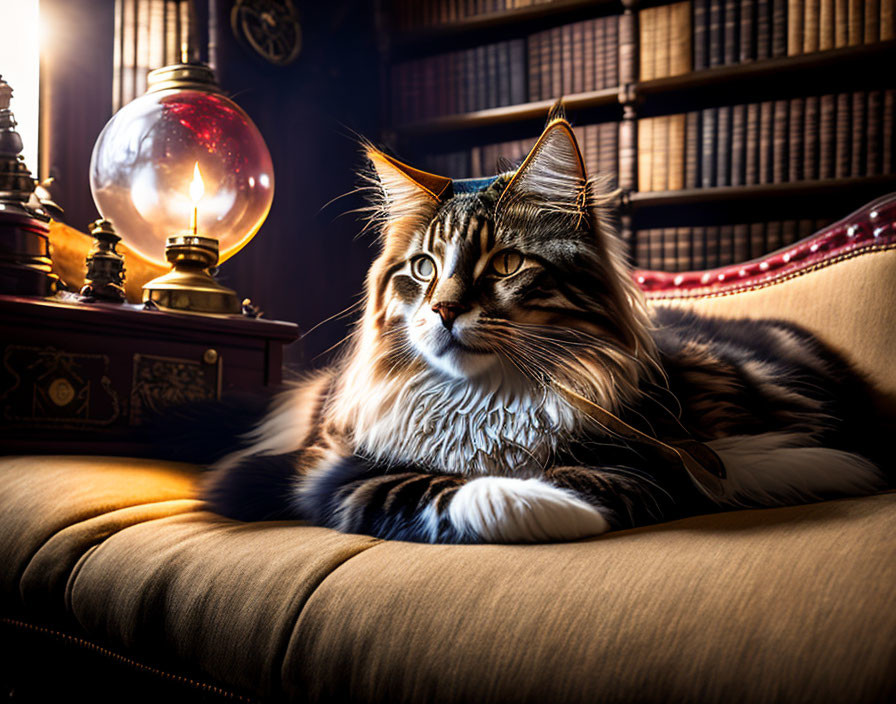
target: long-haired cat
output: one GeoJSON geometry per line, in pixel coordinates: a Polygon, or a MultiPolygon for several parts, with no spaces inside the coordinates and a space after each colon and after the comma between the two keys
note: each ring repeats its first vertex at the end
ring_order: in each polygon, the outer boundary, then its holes
{"type": "Polygon", "coordinates": [[[365,311],[343,357],[283,394],[260,424],[245,437],[245,446],[218,462],[204,490],[211,508],[241,520],[296,518],[341,530],[395,539],[435,542],[509,542],[565,540],[725,507],[768,506],[873,492],[885,485],[883,473],[862,454],[875,444],[873,414],[860,380],[807,333],[778,321],[724,322],[666,310],[651,313],[626,269],[621,244],[586,173],[573,131],[562,115],[555,114],[521,167],[477,189],[411,168],[372,148],[368,149],[381,251],[367,275],[365,311]]]}

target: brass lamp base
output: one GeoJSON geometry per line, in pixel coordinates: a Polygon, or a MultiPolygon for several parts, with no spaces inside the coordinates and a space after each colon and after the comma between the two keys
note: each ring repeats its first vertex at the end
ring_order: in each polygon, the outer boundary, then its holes
{"type": "Polygon", "coordinates": [[[166,259],[174,265],[172,271],[143,285],[143,301],[152,303],[159,308],[166,310],[208,314],[239,314],[242,310],[240,300],[234,291],[218,283],[207,270],[218,261],[218,243],[216,239],[189,234],[168,237],[166,248],[166,259]]]}

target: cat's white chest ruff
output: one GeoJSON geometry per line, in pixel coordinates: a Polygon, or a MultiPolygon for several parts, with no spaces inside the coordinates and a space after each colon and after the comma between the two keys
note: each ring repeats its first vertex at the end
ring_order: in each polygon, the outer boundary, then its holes
{"type": "Polygon", "coordinates": [[[512,392],[497,388],[478,388],[468,383],[423,385],[405,396],[403,405],[394,405],[380,417],[380,422],[355,429],[360,452],[394,464],[414,463],[436,471],[473,475],[536,476],[547,467],[561,443],[572,435],[577,425],[574,411],[551,391],[512,392]],[[388,419],[392,428],[383,427],[382,421],[388,419]]]}

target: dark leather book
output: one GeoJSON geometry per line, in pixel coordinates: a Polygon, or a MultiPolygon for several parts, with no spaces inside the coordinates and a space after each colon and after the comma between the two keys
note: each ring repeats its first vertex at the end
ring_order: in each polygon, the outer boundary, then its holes
{"type": "Polygon", "coordinates": [[[835,45],[835,0],[820,0],[819,13],[819,37],[818,50],[823,51],[833,49],[835,45]]]}
{"type": "Polygon", "coordinates": [[[749,225],[745,224],[737,224],[733,226],[733,263],[742,263],[750,259],[750,240],[749,225]]]}
{"type": "Polygon", "coordinates": [[[803,132],[804,112],[804,99],[799,97],[790,99],[789,112],[788,139],[788,180],[792,182],[803,180],[803,150],[804,136],[803,132]]]}
{"type": "Polygon", "coordinates": [[[569,95],[574,92],[573,87],[573,29],[572,25],[568,24],[560,27],[561,37],[561,62],[562,82],[561,87],[563,95],[569,95]]]}
{"type": "Polygon", "coordinates": [[[819,51],[820,33],[820,0],[804,0],[803,13],[803,20],[804,24],[803,35],[803,53],[813,53],[819,51]]]}
{"type": "Polygon", "coordinates": [[[759,148],[759,184],[768,184],[773,182],[773,151],[774,115],[774,103],[770,101],[763,101],[760,105],[759,148]]]}
{"type": "Polygon", "coordinates": [[[719,227],[719,266],[726,266],[734,263],[734,225],[724,225],[719,227]]]}
{"type": "Polygon", "coordinates": [[[528,100],[532,102],[541,100],[540,71],[540,49],[541,33],[534,33],[527,38],[527,74],[528,100]]]}
{"type": "Polygon", "coordinates": [[[679,271],[678,266],[677,231],[675,227],[667,227],[662,229],[663,263],[662,269],[666,271],[679,271]]]}
{"type": "Polygon", "coordinates": [[[650,228],[648,238],[648,256],[650,264],[650,268],[656,270],[664,270],[664,264],[663,233],[663,228],[650,228]]]}
{"type": "Polygon", "coordinates": [[[771,221],[766,224],[766,252],[772,252],[782,248],[782,225],[781,221],[771,221]]]}
{"type": "Polygon", "coordinates": [[[552,69],[551,65],[552,53],[551,35],[550,31],[542,31],[540,35],[539,83],[541,100],[555,100],[552,88],[552,69]]]}
{"type": "Polygon", "coordinates": [[[702,142],[701,153],[701,187],[707,188],[716,186],[716,156],[715,152],[716,140],[716,108],[708,108],[701,111],[701,138],[702,142]]]}
{"type": "Polygon", "coordinates": [[[692,266],[691,239],[691,228],[687,227],[677,227],[675,230],[675,236],[676,246],[674,271],[680,272],[690,270],[692,266]]]}
{"type": "Polygon", "coordinates": [[[716,163],[715,186],[726,186],[731,185],[730,174],[732,145],[731,136],[731,106],[722,106],[717,108],[716,127],[716,163]]]}
{"type": "Polygon", "coordinates": [[[868,44],[880,41],[880,36],[881,4],[880,0],[865,0],[864,7],[864,26],[863,43],[868,44]]]}
{"type": "Polygon", "coordinates": [[[594,63],[595,81],[594,88],[598,90],[609,87],[606,82],[606,59],[608,35],[608,23],[606,18],[597,18],[594,22],[595,42],[593,55],[592,59],[594,63]]]}
{"type": "Polygon", "coordinates": [[[525,40],[521,39],[516,39],[508,42],[509,67],[510,73],[509,79],[510,83],[510,88],[509,92],[510,104],[521,104],[526,102],[526,68],[525,63],[526,53],[525,40]]]}
{"type": "Polygon", "coordinates": [[[896,38],[896,0],[880,0],[881,6],[881,13],[880,38],[882,42],[896,38]]]}
{"type": "Polygon", "coordinates": [[[585,138],[586,166],[589,176],[595,176],[601,174],[601,146],[599,136],[599,125],[589,125],[584,128],[585,138]]]}
{"type": "Polygon", "coordinates": [[[693,44],[694,70],[708,69],[708,0],[692,0],[693,44]]]}
{"type": "Polygon", "coordinates": [[[866,152],[866,162],[865,175],[870,176],[882,175],[882,92],[878,90],[870,90],[867,95],[867,102],[866,135],[867,139],[866,152]]]}
{"type": "Polygon", "coordinates": [[[724,0],[709,0],[708,47],[708,59],[709,67],[713,67],[722,65],[724,58],[723,38],[724,28],[724,20],[723,16],[724,0]]]}
{"type": "Polygon", "coordinates": [[[848,32],[848,45],[852,46],[862,44],[864,40],[864,0],[848,0],[848,14],[847,18],[848,32]]]}
{"type": "Polygon", "coordinates": [[[765,233],[765,223],[761,222],[757,222],[749,224],[749,258],[754,259],[760,257],[766,252],[765,233]]]}
{"type": "Polygon", "coordinates": [[[788,0],[772,0],[772,34],[771,53],[772,57],[779,57],[787,55],[788,39],[788,0]]]}
{"type": "Polygon", "coordinates": [[[720,265],[720,226],[709,226],[704,228],[704,261],[699,268],[714,268],[720,265]]]}
{"type": "Polygon", "coordinates": [[[836,96],[832,94],[822,95],[819,102],[819,164],[818,179],[829,179],[835,177],[835,133],[836,111],[836,96]]]}
{"type": "Polygon", "coordinates": [[[740,15],[737,0],[724,0],[723,11],[723,63],[727,65],[737,63],[739,59],[739,31],[740,15]]]}
{"type": "Polygon", "coordinates": [[[438,92],[436,88],[438,84],[438,64],[436,56],[431,56],[426,58],[422,61],[424,65],[423,84],[423,88],[421,97],[422,105],[422,113],[421,117],[425,119],[439,115],[439,103],[438,92]]]}
{"type": "Polygon", "coordinates": [[[797,221],[797,233],[796,235],[797,241],[804,239],[812,235],[815,230],[815,221],[811,219],[801,219],[797,221]]]}
{"type": "Polygon", "coordinates": [[[798,236],[797,221],[791,219],[789,220],[784,220],[781,224],[781,246],[786,246],[791,244],[796,241],[798,236]]]}
{"type": "Polygon", "coordinates": [[[700,134],[700,111],[691,111],[686,114],[685,119],[685,169],[684,188],[691,189],[700,187],[700,151],[701,147],[700,134]]]}
{"type": "Polygon", "coordinates": [[[730,185],[735,186],[745,185],[745,155],[746,105],[740,104],[731,107],[731,160],[730,185]]]}
{"type": "Polygon", "coordinates": [[[759,117],[760,107],[758,103],[750,103],[746,107],[744,184],[749,185],[759,184],[759,117]]]}
{"type": "Polygon", "coordinates": [[[458,113],[465,113],[470,111],[467,105],[467,93],[465,85],[464,60],[464,52],[460,51],[451,52],[452,90],[456,100],[455,111],[458,113]]]}
{"type": "Polygon", "coordinates": [[[487,88],[486,107],[491,108],[498,107],[500,99],[500,75],[501,63],[500,56],[503,52],[499,51],[500,44],[496,43],[492,43],[486,46],[487,74],[487,88]]]}
{"type": "Polygon", "coordinates": [[[819,96],[809,96],[805,98],[804,107],[803,140],[803,180],[816,180],[820,178],[819,167],[820,129],[819,96]]]}
{"type": "Polygon", "coordinates": [[[619,85],[619,20],[618,16],[613,15],[603,18],[605,30],[604,59],[604,87],[615,87],[619,85]]]}
{"type": "Polygon", "coordinates": [[[599,145],[599,169],[600,173],[612,177],[614,182],[618,183],[619,177],[619,122],[611,121],[599,124],[596,131],[598,135],[599,145]]]}
{"type": "Polygon", "coordinates": [[[635,265],[637,268],[650,269],[649,242],[649,230],[645,229],[641,229],[634,233],[635,247],[634,245],[635,255],[635,265]]]}
{"type": "Polygon", "coordinates": [[[772,31],[772,4],[771,0],[756,0],[756,59],[765,59],[771,57],[772,31]]]}
{"type": "Polygon", "coordinates": [[[894,123],[896,123],[896,90],[888,89],[883,92],[881,150],[882,154],[882,173],[889,175],[896,173],[896,155],[894,137],[894,123]]]}
{"type": "Polygon", "coordinates": [[[676,114],[665,117],[668,124],[668,190],[680,190],[684,188],[685,176],[685,126],[686,118],[685,114],[676,114]]]}
{"type": "Polygon", "coordinates": [[[851,124],[852,142],[850,176],[857,177],[866,175],[866,147],[867,143],[866,124],[866,93],[862,91],[852,92],[851,101],[851,124]]]}
{"type": "Polygon", "coordinates": [[[585,91],[584,82],[584,69],[585,45],[584,22],[577,22],[572,25],[572,93],[581,93],[585,91]]]}
{"type": "Polygon", "coordinates": [[[849,0],[834,0],[835,5],[834,14],[834,44],[835,48],[846,47],[849,43],[849,0]]]}
{"type": "Polygon", "coordinates": [[[787,0],[786,24],[787,28],[787,55],[800,55],[803,51],[804,21],[803,15],[804,7],[804,0],[787,0]]]}
{"type": "Polygon", "coordinates": [[[487,46],[483,45],[476,47],[475,52],[476,98],[476,106],[475,110],[479,111],[488,108],[488,71],[487,46]]]}
{"type": "Polygon", "coordinates": [[[836,124],[835,129],[835,165],[837,178],[845,178],[851,176],[852,151],[851,147],[852,127],[851,112],[852,106],[850,93],[839,93],[837,97],[836,124]]]}
{"type": "Polygon", "coordinates": [[[551,42],[551,98],[555,100],[563,96],[563,66],[562,43],[562,27],[557,27],[550,30],[551,42]]]}
{"type": "Polygon", "coordinates": [[[756,36],[755,25],[756,7],[755,0],[740,0],[739,27],[739,62],[750,62],[756,58],[756,36]]]}
{"type": "Polygon", "coordinates": [[[787,100],[775,100],[774,105],[774,120],[772,138],[773,143],[772,170],[772,183],[786,183],[788,176],[788,126],[789,116],[787,100]]]}
{"type": "Polygon", "coordinates": [[[595,72],[595,26],[597,22],[594,18],[583,23],[584,28],[583,31],[584,40],[581,58],[583,77],[583,91],[592,91],[596,89],[595,72]]]}

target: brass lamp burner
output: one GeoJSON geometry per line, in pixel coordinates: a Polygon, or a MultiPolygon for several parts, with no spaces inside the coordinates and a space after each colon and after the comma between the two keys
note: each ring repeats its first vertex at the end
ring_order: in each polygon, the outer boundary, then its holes
{"type": "Polygon", "coordinates": [[[143,285],[143,301],[165,310],[212,314],[241,314],[241,304],[235,292],[217,282],[208,270],[217,263],[219,254],[218,239],[192,234],[182,234],[166,238],[166,258],[173,266],[172,271],[143,285]]]}

